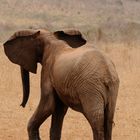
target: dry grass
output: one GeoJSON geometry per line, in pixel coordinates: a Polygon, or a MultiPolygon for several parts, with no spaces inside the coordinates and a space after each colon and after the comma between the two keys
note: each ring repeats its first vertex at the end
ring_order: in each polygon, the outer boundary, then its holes
{"type": "MultiPolygon", "coordinates": [[[[115,119],[115,126],[113,130],[113,140],[139,140],[140,134],[140,106],[139,102],[140,96],[140,79],[139,81],[140,75],[140,49],[138,46],[122,44],[107,44],[105,45],[99,44],[101,50],[107,54],[115,63],[121,81],[118,99],[115,116],[114,121],[115,119]]],[[[32,75],[31,86],[31,94],[29,102],[26,108],[22,109],[19,105],[22,97],[21,81],[20,80],[19,67],[9,62],[4,53],[2,49],[0,49],[0,53],[1,57],[0,62],[1,69],[0,70],[0,126],[0,140],[27,140],[27,136],[26,127],[29,118],[34,111],[38,103],[40,92],[39,94],[40,65],[38,71],[38,75],[32,75]]],[[[62,138],[64,140],[88,140],[92,138],[91,130],[89,125],[86,120],[81,114],[71,110],[70,109],[66,116],[64,123],[62,138]]],[[[47,139],[49,136],[50,118],[41,126],[41,133],[42,139],[47,139]]]]}

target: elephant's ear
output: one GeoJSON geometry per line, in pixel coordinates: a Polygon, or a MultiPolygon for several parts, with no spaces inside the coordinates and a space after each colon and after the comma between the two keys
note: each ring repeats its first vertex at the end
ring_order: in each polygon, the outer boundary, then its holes
{"type": "Polygon", "coordinates": [[[66,43],[72,47],[72,48],[76,48],[81,46],[87,43],[86,42],[86,41],[83,37],[80,31],[76,30],[66,30],[62,31],[58,31],[54,32],[54,36],[55,35],[57,39],[64,40],[66,42],[68,42],[66,43]]]}
{"type": "Polygon", "coordinates": [[[5,44],[4,42],[4,49],[5,53],[10,60],[14,63],[19,65],[24,68],[24,69],[33,73],[36,73],[37,67],[37,51],[35,43],[35,40],[32,39],[34,39],[38,36],[40,32],[36,32],[32,30],[26,30],[17,32],[12,36],[10,38],[5,44]]]}

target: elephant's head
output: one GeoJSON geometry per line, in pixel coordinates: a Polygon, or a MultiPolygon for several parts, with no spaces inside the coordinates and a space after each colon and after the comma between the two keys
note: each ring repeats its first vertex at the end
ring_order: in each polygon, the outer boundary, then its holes
{"type": "MultiPolygon", "coordinates": [[[[36,73],[37,69],[37,64],[38,62],[41,63],[43,55],[44,49],[44,45],[43,43],[46,38],[47,40],[47,35],[43,38],[39,37],[42,36],[45,32],[45,31],[46,30],[23,30],[15,33],[11,36],[9,40],[7,40],[4,44],[4,49],[5,53],[10,60],[14,63],[20,65],[21,69],[21,73],[23,88],[23,99],[21,105],[23,107],[25,107],[29,97],[29,87],[30,89],[29,82],[29,72],[36,73]]],[[[86,42],[86,40],[84,39],[79,31],[72,30],[69,30],[65,31],[57,31],[53,33],[49,33],[49,37],[50,35],[50,34],[56,38],[56,39],[65,41],[68,44],[72,47],[74,48],[79,47],[85,44],[86,42]]],[[[46,33],[48,33],[48,31],[47,30],[46,33]]]]}
{"type": "Polygon", "coordinates": [[[42,46],[37,38],[40,34],[40,31],[28,30],[22,30],[24,31],[19,31],[15,33],[4,43],[4,49],[5,53],[10,60],[14,63],[20,65],[21,69],[21,74],[23,86],[23,100],[21,106],[25,107],[26,103],[28,99],[30,90],[29,81],[29,72],[36,73],[37,67],[37,62],[40,62],[43,49],[41,46],[42,46]]]}
{"type": "Polygon", "coordinates": [[[10,60],[14,63],[18,64],[19,65],[28,71],[33,72],[31,73],[36,73],[37,67],[37,62],[39,62],[39,60],[38,55],[39,57],[38,50],[38,49],[42,48],[37,39],[38,35],[39,37],[40,31],[26,30],[22,31],[19,31],[15,33],[10,38],[9,40],[4,43],[4,49],[5,53],[10,60]]]}

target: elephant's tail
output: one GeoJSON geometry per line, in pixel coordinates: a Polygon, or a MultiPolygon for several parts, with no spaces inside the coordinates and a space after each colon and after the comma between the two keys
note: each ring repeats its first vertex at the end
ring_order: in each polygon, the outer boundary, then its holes
{"type": "Polygon", "coordinates": [[[107,104],[104,112],[104,130],[105,140],[111,140],[112,134],[112,129],[113,117],[113,113],[111,112],[112,108],[111,110],[109,106],[111,105],[107,104]]]}
{"type": "Polygon", "coordinates": [[[113,121],[114,114],[115,110],[116,102],[118,92],[118,88],[119,84],[118,83],[114,86],[115,85],[110,85],[112,86],[108,87],[109,92],[109,96],[108,100],[109,99],[104,111],[104,130],[105,140],[111,140],[112,138],[112,126],[114,122],[113,121]]]}

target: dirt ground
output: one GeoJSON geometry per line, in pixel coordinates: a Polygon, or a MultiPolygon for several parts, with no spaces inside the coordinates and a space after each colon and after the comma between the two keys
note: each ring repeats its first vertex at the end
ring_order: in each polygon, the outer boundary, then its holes
{"type": "MultiPolygon", "coordinates": [[[[121,83],[120,84],[119,96],[118,97],[115,115],[114,122],[115,120],[115,125],[113,129],[113,140],[139,140],[140,134],[140,48],[134,45],[124,44],[111,45],[105,44],[107,45],[101,45],[101,50],[107,54],[114,62],[118,71],[121,83]]],[[[22,99],[22,90],[19,70],[18,66],[11,63],[4,54],[3,49],[0,48],[0,57],[1,55],[0,64],[0,140],[27,140],[27,130],[26,132],[27,123],[29,119],[33,113],[37,105],[38,105],[40,92],[39,86],[40,78],[40,65],[39,67],[37,75],[31,74],[31,93],[29,101],[25,109],[19,106],[22,99]]],[[[91,140],[92,138],[91,128],[82,114],[76,112],[70,109],[69,110],[65,118],[62,135],[62,140],[91,140]]],[[[40,127],[41,136],[42,140],[49,139],[50,118],[40,127]]]]}

